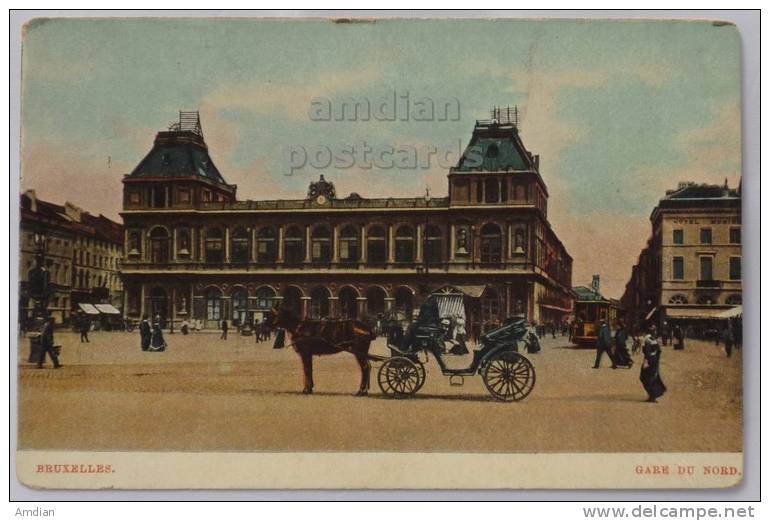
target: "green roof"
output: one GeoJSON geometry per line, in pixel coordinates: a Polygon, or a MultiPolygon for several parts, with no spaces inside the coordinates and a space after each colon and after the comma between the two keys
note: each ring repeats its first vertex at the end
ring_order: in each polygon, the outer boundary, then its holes
{"type": "Polygon", "coordinates": [[[531,155],[525,148],[518,134],[517,128],[511,124],[500,124],[493,122],[477,122],[470,142],[454,170],[461,172],[484,171],[492,172],[510,170],[538,170],[531,155]]]}
{"type": "Polygon", "coordinates": [[[131,173],[129,177],[184,177],[203,178],[221,184],[227,184],[210,157],[205,143],[201,135],[188,131],[158,132],[153,148],[131,173]]]}

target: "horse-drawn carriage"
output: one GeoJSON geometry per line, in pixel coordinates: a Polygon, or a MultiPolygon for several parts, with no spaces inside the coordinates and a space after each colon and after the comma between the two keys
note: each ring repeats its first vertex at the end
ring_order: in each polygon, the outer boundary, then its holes
{"type": "Polygon", "coordinates": [[[448,368],[445,357],[457,352],[458,347],[465,348],[464,333],[457,334],[458,325],[464,331],[464,312],[447,315],[447,303],[442,301],[442,295],[432,295],[423,305],[415,322],[405,331],[396,325],[388,331],[388,345],[392,356],[385,359],[378,373],[378,384],[385,395],[396,397],[404,397],[415,394],[423,386],[426,376],[425,364],[429,353],[433,355],[443,375],[450,377],[450,384],[462,384],[464,377],[480,374],[487,389],[494,398],[501,401],[518,401],[527,397],[535,386],[535,370],[531,362],[518,352],[520,344],[529,348],[528,323],[523,319],[511,319],[501,326],[481,336],[479,344],[473,351],[469,366],[461,368],[448,368]]]}
{"type": "Polygon", "coordinates": [[[450,384],[461,385],[465,377],[479,374],[490,394],[497,400],[509,402],[522,400],[530,394],[535,384],[535,370],[531,362],[518,352],[520,344],[530,352],[537,352],[536,340],[528,331],[528,325],[525,319],[510,319],[501,326],[481,336],[467,367],[452,368],[447,365],[445,356],[465,350],[463,301],[455,296],[433,295],[423,304],[416,320],[405,329],[400,321],[389,321],[387,343],[391,356],[381,356],[368,353],[372,342],[377,337],[375,328],[366,322],[353,319],[302,319],[291,309],[274,307],[270,327],[285,329],[292,346],[301,358],[304,376],[304,394],[313,394],[313,357],[345,352],[354,355],[361,369],[361,381],[357,396],[368,395],[371,362],[382,362],[378,375],[378,384],[385,395],[398,398],[414,395],[423,386],[426,376],[425,364],[430,353],[434,355],[443,375],[450,377],[450,384]]]}

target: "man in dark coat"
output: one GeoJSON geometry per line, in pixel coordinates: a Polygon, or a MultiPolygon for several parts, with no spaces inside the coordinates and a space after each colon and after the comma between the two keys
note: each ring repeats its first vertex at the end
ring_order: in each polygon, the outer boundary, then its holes
{"type": "Polygon", "coordinates": [[[682,327],[678,324],[673,327],[674,349],[677,350],[683,350],[685,346],[684,345],[684,333],[682,327]]]}
{"type": "Polygon", "coordinates": [[[227,339],[228,327],[229,327],[227,319],[223,319],[221,323],[221,327],[222,333],[220,338],[225,340],[227,339]]]}
{"type": "Polygon", "coordinates": [[[616,369],[617,367],[609,351],[612,346],[612,338],[609,326],[605,320],[601,320],[597,340],[597,346],[595,362],[593,368],[598,369],[600,366],[602,355],[606,352],[610,358],[612,363],[612,368],[616,369]]]}
{"type": "Polygon", "coordinates": [[[89,343],[88,334],[90,327],[90,321],[87,316],[81,315],[79,318],[78,323],[80,335],[80,340],[82,344],[84,342],[89,343]]]}
{"type": "Polygon", "coordinates": [[[53,316],[48,316],[45,321],[41,332],[40,341],[40,352],[37,364],[37,368],[42,369],[44,365],[46,354],[48,354],[52,360],[54,369],[57,369],[62,366],[59,361],[54,345],[53,326],[53,316]]]}
{"type": "Polygon", "coordinates": [[[149,349],[151,340],[152,332],[151,326],[150,326],[147,315],[144,315],[142,321],[139,326],[139,330],[141,347],[142,351],[146,351],[149,349]]]}
{"type": "Polygon", "coordinates": [[[722,335],[724,341],[725,349],[727,357],[731,357],[733,349],[734,343],[734,338],[731,330],[729,326],[724,328],[722,335]]]}

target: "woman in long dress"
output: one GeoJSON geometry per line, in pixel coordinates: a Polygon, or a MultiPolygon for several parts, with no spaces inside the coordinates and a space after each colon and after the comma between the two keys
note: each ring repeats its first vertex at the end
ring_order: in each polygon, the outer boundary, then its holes
{"type": "Polygon", "coordinates": [[[151,339],[151,345],[150,350],[155,351],[165,351],[167,346],[163,337],[160,325],[157,323],[153,325],[153,329],[151,339]]]}
{"type": "Polygon", "coordinates": [[[640,374],[640,380],[644,388],[648,395],[648,402],[655,403],[659,397],[663,395],[667,390],[661,378],[659,369],[660,363],[661,350],[654,327],[652,327],[644,339],[643,351],[644,357],[640,374]]]}

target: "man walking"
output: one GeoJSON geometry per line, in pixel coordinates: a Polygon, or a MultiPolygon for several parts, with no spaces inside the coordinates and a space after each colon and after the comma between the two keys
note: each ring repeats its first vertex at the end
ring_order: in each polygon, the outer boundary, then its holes
{"type": "Polygon", "coordinates": [[[80,335],[80,342],[82,343],[84,342],[89,343],[88,333],[90,329],[90,321],[84,314],[79,317],[78,323],[80,335]]]}
{"type": "Polygon", "coordinates": [[[223,319],[221,323],[221,327],[222,333],[220,339],[226,340],[227,339],[228,327],[229,327],[227,319],[223,319]]]}
{"type": "Polygon", "coordinates": [[[600,325],[597,341],[597,346],[595,363],[593,367],[595,369],[599,369],[602,356],[606,351],[612,363],[612,369],[616,369],[617,367],[610,351],[612,344],[612,338],[610,328],[605,319],[602,319],[600,325]]]}
{"type": "Polygon", "coordinates": [[[726,354],[728,358],[731,357],[733,349],[734,343],[734,338],[730,327],[725,327],[723,331],[723,337],[725,348],[726,354]]]}
{"type": "Polygon", "coordinates": [[[48,354],[52,360],[54,369],[59,369],[62,365],[59,361],[54,345],[53,326],[53,316],[48,316],[44,323],[40,338],[40,352],[37,364],[37,369],[42,369],[45,362],[46,354],[48,354]]]}
{"type": "Polygon", "coordinates": [[[143,352],[149,350],[151,340],[152,332],[151,326],[150,326],[147,315],[145,314],[139,326],[140,342],[141,348],[143,352]]]}

